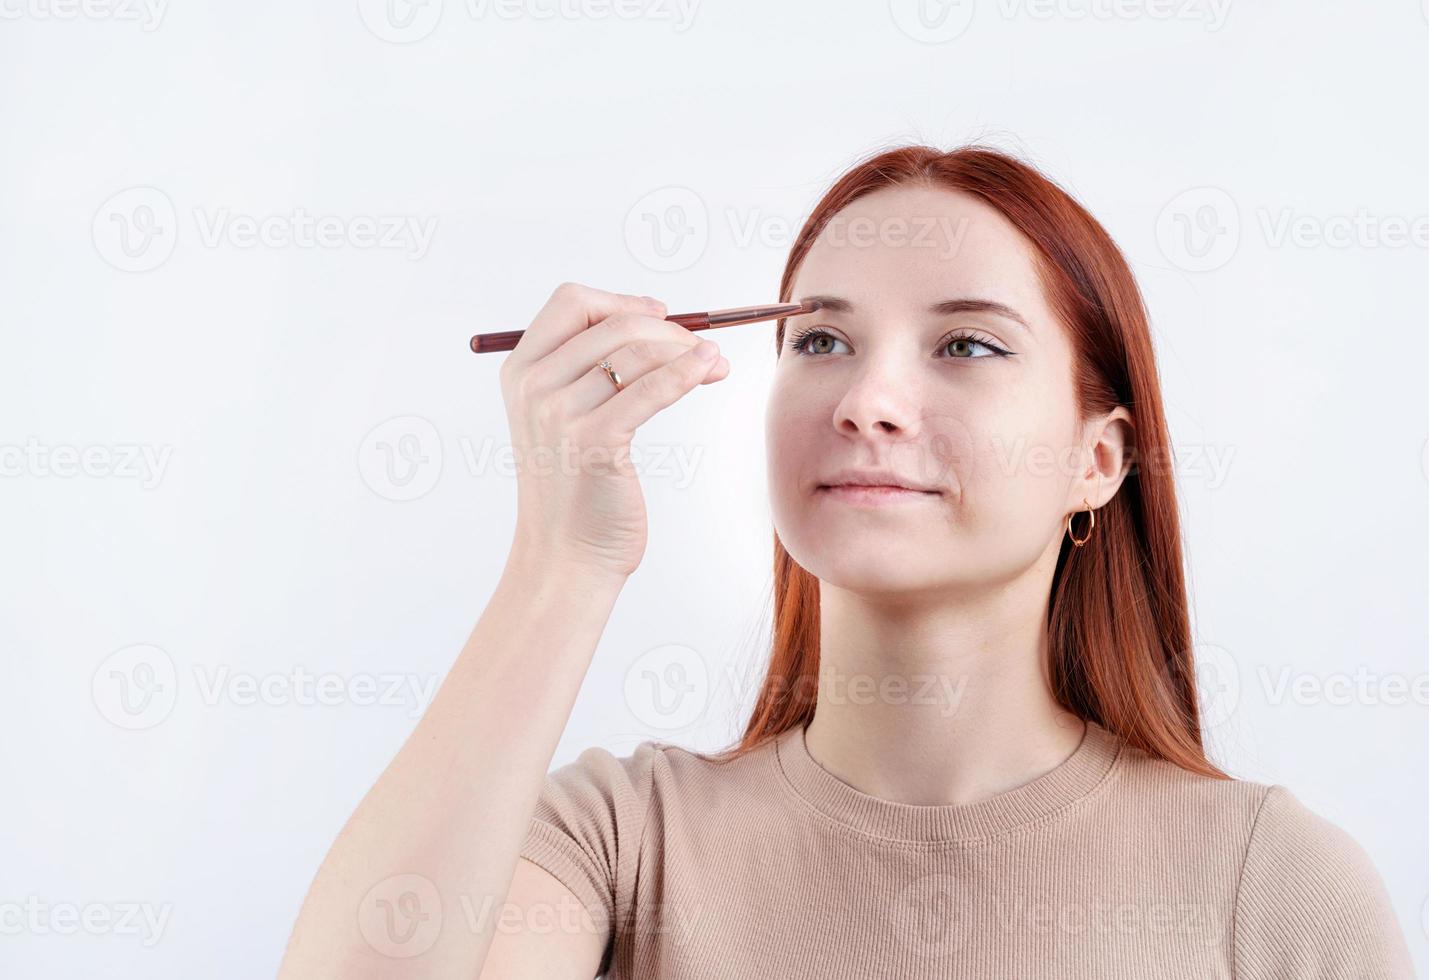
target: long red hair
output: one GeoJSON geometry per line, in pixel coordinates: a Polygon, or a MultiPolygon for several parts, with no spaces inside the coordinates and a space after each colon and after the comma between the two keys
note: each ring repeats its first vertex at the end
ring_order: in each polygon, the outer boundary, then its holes
{"type": "MultiPolygon", "coordinates": [[[[806,220],[788,256],[781,283],[780,302],[789,302],[793,280],[820,230],[847,205],[874,190],[905,184],[941,187],[974,195],[1001,212],[1035,246],[1043,288],[1071,338],[1076,360],[1074,384],[1082,419],[1123,406],[1133,415],[1137,443],[1130,472],[1111,501],[1098,510],[1095,531],[1086,545],[1075,549],[1064,534],[1049,595],[1049,670],[1054,696],[1065,709],[1100,724],[1146,753],[1208,777],[1231,778],[1207,758],[1202,742],[1174,478],[1166,464],[1170,446],[1148,320],[1141,294],[1124,256],[1102,226],[1064,190],[1027,163],[987,146],[969,145],[948,151],[914,144],[874,153],[857,163],[835,182],[806,220]]],[[[820,648],[818,579],[791,558],[774,534],[773,635],[770,663],[743,737],[722,756],[733,759],[812,719],[817,705],[820,648]]],[[[776,357],[783,344],[784,321],[776,329],[776,357]]]]}

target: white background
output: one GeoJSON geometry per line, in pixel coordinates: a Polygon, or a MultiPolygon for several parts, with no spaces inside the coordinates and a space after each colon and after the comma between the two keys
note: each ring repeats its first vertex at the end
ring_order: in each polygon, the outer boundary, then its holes
{"type": "MultiPolygon", "coordinates": [[[[390,11],[380,2],[132,5],[120,1],[0,0],[0,463],[0,651],[2,972],[7,976],[271,976],[310,878],[343,821],[409,731],[483,607],[503,563],[515,513],[497,356],[466,351],[473,331],[521,328],[562,279],[663,298],[673,312],[773,301],[791,234],[832,178],[865,152],[912,139],[945,147],[980,138],[1026,156],[1075,193],[1126,250],[1148,299],[1174,440],[1214,756],[1242,778],[1281,783],[1365,844],[1383,874],[1420,969],[1429,972],[1428,744],[1429,412],[1424,284],[1429,266],[1429,138],[1421,118],[1429,71],[1429,18],[1419,4],[964,0],[958,5],[771,3],[427,5],[390,11]],[[330,675],[329,703],[311,703],[313,675],[330,675]],[[131,908],[166,917],[159,930],[129,920],[131,908]],[[329,218],[325,240],[302,222],[329,218]]],[[[698,390],[641,430],[653,542],[611,620],[554,764],[598,743],[622,754],[649,736],[710,748],[736,734],[769,631],[770,543],[762,433],[773,324],[720,331],[732,378],[698,390]],[[651,696],[673,662],[693,687],[677,702],[651,696]]]]}

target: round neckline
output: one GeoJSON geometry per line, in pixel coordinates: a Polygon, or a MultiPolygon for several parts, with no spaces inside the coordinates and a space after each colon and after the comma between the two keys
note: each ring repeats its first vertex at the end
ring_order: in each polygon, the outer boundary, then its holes
{"type": "Polygon", "coordinates": [[[983,800],[962,804],[917,805],[894,802],[862,792],[825,770],[809,753],[805,739],[805,725],[798,725],[780,734],[776,740],[776,765],[789,788],[809,805],[831,819],[861,833],[886,840],[910,842],[965,841],[996,836],[1036,822],[1083,798],[1102,781],[1116,763],[1123,740],[1096,722],[1085,718],[1085,732],[1077,747],[1059,765],[1022,785],[983,800]]]}

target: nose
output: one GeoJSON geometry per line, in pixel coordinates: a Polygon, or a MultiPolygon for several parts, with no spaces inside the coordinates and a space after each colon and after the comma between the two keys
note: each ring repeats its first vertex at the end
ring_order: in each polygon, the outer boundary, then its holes
{"type": "Polygon", "coordinates": [[[871,368],[857,377],[835,408],[834,425],[841,433],[851,436],[863,435],[874,438],[889,437],[896,440],[907,439],[918,435],[919,421],[917,386],[908,379],[871,368]]]}

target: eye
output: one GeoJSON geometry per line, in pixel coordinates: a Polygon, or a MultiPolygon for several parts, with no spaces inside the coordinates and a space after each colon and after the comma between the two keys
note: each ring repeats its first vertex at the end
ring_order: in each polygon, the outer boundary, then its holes
{"type": "MultiPolygon", "coordinates": [[[[1005,350],[984,336],[964,329],[944,337],[939,345],[939,350],[951,349],[955,344],[964,345],[957,348],[957,353],[948,354],[950,359],[975,359],[991,356],[999,357],[1012,356],[1012,352],[1005,350]],[[973,351],[979,348],[987,352],[979,354],[973,351]]],[[[804,357],[833,353],[824,343],[825,339],[834,343],[843,342],[828,331],[815,327],[796,333],[791,340],[791,349],[804,357]]]]}
{"type": "Polygon", "coordinates": [[[791,349],[797,353],[803,355],[823,354],[831,352],[823,349],[810,349],[818,348],[821,341],[827,339],[836,343],[841,342],[838,338],[824,330],[817,328],[809,328],[809,329],[796,333],[791,342],[791,349]]]}
{"type": "MultiPolygon", "coordinates": [[[[982,348],[990,353],[985,354],[959,353],[949,355],[955,359],[974,359],[980,357],[994,356],[999,357],[1008,356],[1012,353],[1005,350],[988,339],[974,333],[963,331],[945,337],[941,343],[940,349],[950,348],[957,344],[970,345],[974,348],[982,348]]],[[[964,351],[968,350],[969,346],[963,346],[960,350],[964,351]]]]}

